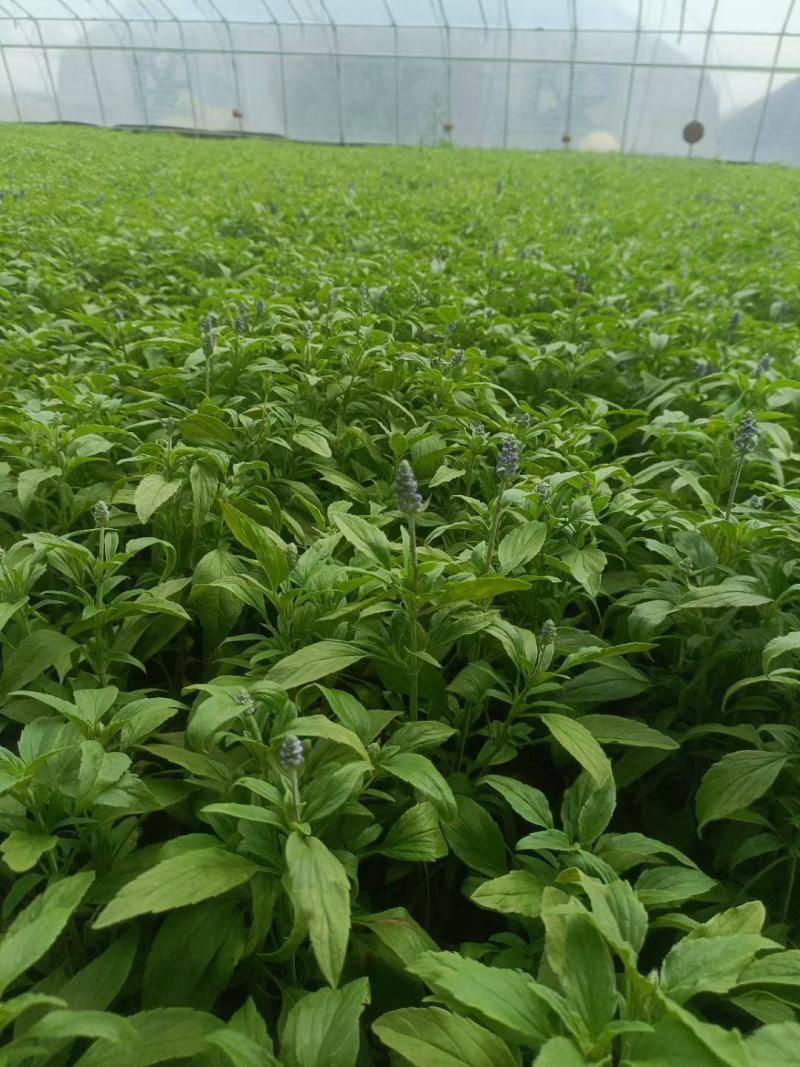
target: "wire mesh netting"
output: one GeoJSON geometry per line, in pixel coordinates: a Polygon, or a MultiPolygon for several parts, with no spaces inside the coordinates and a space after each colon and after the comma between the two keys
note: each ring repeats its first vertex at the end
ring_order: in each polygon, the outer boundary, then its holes
{"type": "Polygon", "coordinates": [[[72,121],[108,126],[169,127],[211,132],[254,133],[339,143],[458,144],[489,147],[553,148],[564,144],[583,149],[680,154],[800,165],[800,2],[794,0],[468,0],[0,0],[0,121],[72,121]]]}

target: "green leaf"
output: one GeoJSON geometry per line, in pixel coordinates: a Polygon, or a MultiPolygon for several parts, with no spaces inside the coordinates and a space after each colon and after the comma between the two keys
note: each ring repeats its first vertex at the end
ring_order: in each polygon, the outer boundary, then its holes
{"type": "Polygon", "coordinates": [[[553,1032],[548,1009],[543,1002],[532,995],[530,979],[525,973],[508,968],[490,967],[454,952],[427,952],[419,956],[406,970],[418,976],[446,1006],[463,1011],[502,1036],[507,1041],[533,1048],[537,1047],[553,1032]]]}
{"type": "Polygon", "coordinates": [[[77,1038],[103,1039],[116,1045],[128,1045],[135,1044],[138,1037],[135,1027],[126,1019],[108,1012],[93,1010],[72,1010],[66,1009],[51,1011],[27,1030],[25,1034],[26,1039],[44,1041],[62,1041],[77,1038]]]}
{"type": "Polygon", "coordinates": [[[37,864],[42,855],[55,847],[58,842],[58,838],[39,831],[15,830],[8,835],[0,846],[0,853],[8,866],[14,873],[19,873],[29,870],[37,864]]]}
{"type": "Polygon", "coordinates": [[[404,907],[396,907],[376,914],[359,917],[358,923],[368,928],[386,948],[396,956],[404,966],[410,963],[423,951],[438,951],[438,947],[429,935],[409,914],[404,907]]]}
{"type": "Polygon", "coordinates": [[[57,631],[43,628],[23,637],[15,649],[6,656],[4,669],[0,681],[0,696],[6,696],[12,691],[21,689],[34,680],[47,669],[66,660],[78,646],[67,636],[57,631]]]}
{"type": "Polygon", "coordinates": [[[597,714],[582,715],[580,721],[600,744],[620,744],[628,746],[670,750],[677,750],[680,746],[678,742],[664,734],[636,720],[613,715],[597,714]]]}
{"type": "Polygon", "coordinates": [[[517,1061],[506,1044],[495,1034],[474,1022],[439,1008],[404,1008],[383,1014],[371,1027],[381,1041],[415,1067],[518,1067],[517,1061]]]}
{"type": "Polygon", "coordinates": [[[543,1045],[535,1062],[535,1067],[592,1067],[589,1061],[585,1059],[573,1043],[567,1038],[558,1036],[551,1038],[543,1045]]]}
{"type": "Polygon", "coordinates": [[[564,551],[561,558],[576,581],[583,587],[590,597],[595,598],[599,593],[602,574],[607,562],[607,558],[604,552],[592,547],[580,548],[569,548],[564,551]]]}
{"type": "Polygon", "coordinates": [[[294,688],[315,681],[342,670],[365,657],[367,653],[352,643],[336,640],[323,640],[307,646],[283,659],[272,668],[267,676],[268,680],[284,689],[294,688]]]}
{"type": "Polygon", "coordinates": [[[522,818],[533,825],[549,828],[553,827],[553,819],[548,802],[544,794],[539,790],[509,777],[497,775],[487,775],[480,780],[479,785],[487,785],[504,797],[514,811],[522,818]]]}
{"type": "Polygon", "coordinates": [[[793,1022],[774,1023],[761,1027],[746,1038],[745,1043],[751,1062],[751,1067],[797,1067],[798,1053],[800,1046],[800,1023],[793,1022]]]}
{"type": "Polygon", "coordinates": [[[502,568],[506,570],[512,570],[529,562],[540,552],[545,542],[547,534],[547,527],[545,523],[537,521],[531,521],[517,527],[505,536],[501,541],[498,548],[498,558],[502,568]]]}
{"type": "Polygon", "coordinates": [[[344,963],[350,931],[350,885],[342,864],[319,839],[292,833],[286,841],[286,856],[289,890],[293,903],[307,926],[313,951],[323,976],[330,985],[336,986],[344,963]]]}
{"type": "Polygon", "coordinates": [[[683,939],[671,948],[664,959],[661,969],[660,983],[664,993],[677,1003],[681,1004],[700,992],[725,994],[736,984],[739,975],[759,951],[778,946],[759,935],[735,934],[696,939],[683,939]]]}
{"type": "Polygon", "coordinates": [[[200,619],[203,629],[207,653],[213,651],[230,633],[242,610],[241,599],[228,590],[211,584],[217,579],[241,573],[244,567],[233,554],[224,549],[214,549],[203,556],[196,565],[192,580],[193,585],[192,602],[200,619]],[[205,586],[203,589],[194,589],[195,586],[205,586]]]}
{"type": "Polygon", "coordinates": [[[186,851],[162,861],[127,883],[103,909],[93,925],[98,929],[148,913],[157,913],[194,904],[227,892],[247,882],[256,871],[255,865],[243,857],[220,848],[200,848],[186,851]]]}
{"type": "Polygon", "coordinates": [[[59,995],[72,1009],[105,1009],[112,1003],[123,987],[133,964],[138,943],[138,932],[131,928],[109,945],[106,949],[70,978],[59,989],[59,995]]]}
{"type": "Polygon", "coordinates": [[[784,753],[754,750],[743,750],[728,754],[710,768],[703,777],[696,798],[696,814],[700,831],[709,822],[725,818],[747,807],[766,793],[770,788],[787,762],[789,756],[784,753]]]}
{"type": "Polygon", "coordinates": [[[515,915],[530,918],[537,918],[541,911],[542,895],[544,887],[540,880],[528,871],[516,870],[482,883],[471,895],[472,901],[480,907],[505,914],[515,915]]]}
{"type": "Polygon", "coordinates": [[[368,556],[381,567],[390,567],[392,562],[392,546],[382,531],[376,526],[361,517],[342,512],[333,512],[331,518],[345,538],[359,551],[368,556]]]}
{"type": "Polygon", "coordinates": [[[630,965],[634,965],[645,939],[648,928],[648,916],[645,908],[628,882],[620,879],[609,883],[602,883],[592,878],[583,876],[581,883],[590,901],[593,921],[610,946],[630,965]]]}
{"type": "Polygon", "coordinates": [[[359,1021],[365,1007],[370,1001],[369,984],[366,978],[360,978],[338,989],[322,989],[304,996],[294,1004],[287,1016],[281,1044],[281,1059],[285,1067],[355,1067],[360,1043],[359,1021]]]}
{"type": "Polygon", "coordinates": [[[282,828],[285,826],[284,820],[275,813],[266,808],[251,804],[226,802],[206,805],[200,809],[201,813],[226,815],[246,822],[250,822],[282,828]]]}
{"type": "Polygon", "coordinates": [[[456,798],[457,818],[445,824],[443,830],[448,843],[455,854],[468,866],[490,877],[496,877],[505,873],[507,868],[505,843],[502,834],[491,816],[480,804],[470,797],[460,795],[456,798]]]}
{"type": "Polygon", "coordinates": [[[17,491],[20,504],[23,511],[27,511],[35,498],[37,489],[39,485],[62,474],[61,467],[50,467],[45,469],[31,469],[22,471],[18,476],[17,485],[17,491]]]}
{"type": "Polygon", "coordinates": [[[199,1057],[209,1050],[206,1036],[220,1029],[220,1022],[214,1016],[187,1008],[173,1007],[140,1012],[126,1018],[136,1031],[137,1039],[130,1048],[122,1049],[103,1040],[95,1042],[87,1052],[76,1062],[75,1067],[109,1067],[110,1063],[117,1067],[146,1067],[176,1059],[200,1062],[199,1057]]]}
{"type": "Polygon", "coordinates": [[[738,1032],[700,1021],[677,1005],[664,1000],[665,1015],[653,1027],[650,1033],[630,1035],[626,1046],[625,1067],[715,1067],[753,1067],[748,1059],[743,1039],[738,1032]]]}
{"type": "Polygon", "coordinates": [[[447,846],[439,828],[439,822],[434,808],[429,802],[424,801],[408,809],[394,822],[377,850],[382,854],[398,860],[428,862],[441,858],[447,854],[447,846]]]}
{"type": "Polygon", "coordinates": [[[6,931],[0,943],[0,997],[11,984],[44,955],[62,932],[72,914],[78,906],[95,877],[93,872],[84,872],[53,882],[21,912],[16,917],[6,931]]]}
{"type": "Polygon", "coordinates": [[[800,989],[800,949],[790,949],[766,956],[753,962],[739,975],[738,986],[759,986],[778,991],[782,989],[800,989]]]}
{"type": "Polygon", "coordinates": [[[800,652],[800,630],[783,636],[774,638],[765,645],[762,655],[762,671],[766,674],[770,671],[773,661],[788,652],[800,652]]]}
{"type": "Polygon", "coordinates": [[[229,1063],[234,1067],[282,1067],[279,1062],[270,1051],[244,1033],[228,1027],[207,1035],[205,1042],[224,1053],[226,1058],[224,1062],[229,1063]]]}
{"type": "Polygon", "coordinates": [[[593,1041],[597,1039],[616,1014],[617,994],[613,963],[609,950],[601,934],[586,914],[566,915],[566,937],[564,949],[567,965],[559,976],[562,988],[568,1004],[581,1020],[586,1031],[593,1041]],[[573,961],[581,961],[577,967],[573,961]]]}
{"type": "Polygon", "coordinates": [[[159,474],[150,474],[145,476],[136,488],[133,500],[139,522],[143,524],[148,522],[154,513],[176,493],[182,484],[180,480],[168,481],[159,474]]]}
{"type": "Polygon", "coordinates": [[[245,922],[242,910],[227,897],[208,901],[172,912],[165,917],[150,947],[145,966],[142,990],[142,1003],[145,1008],[184,1006],[210,1010],[228,982],[242,955],[245,943],[245,922]]]}
{"type": "Polygon", "coordinates": [[[696,587],[688,592],[680,603],[671,609],[672,611],[725,608],[756,607],[772,603],[772,598],[761,593],[759,580],[750,576],[731,576],[718,585],[696,587]]]}
{"type": "Polygon", "coordinates": [[[556,741],[571,754],[587,772],[599,787],[612,774],[611,765],[603,750],[589,731],[578,721],[556,713],[541,714],[541,719],[556,741]]]}
{"type": "Polygon", "coordinates": [[[529,588],[529,583],[521,579],[516,579],[501,577],[484,577],[475,579],[459,580],[450,579],[446,584],[443,591],[439,597],[439,601],[446,604],[467,601],[477,602],[510,592],[522,591],[529,588]]]}
{"type": "Polygon", "coordinates": [[[447,483],[464,475],[465,471],[459,468],[452,468],[443,464],[438,469],[433,476],[428,484],[428,488],[432,489],[442,484],[447,483]]]}
{"type": "Polygon", "coordinates": [[[338,723],[331,721],[322,715],[310,715],[297,718],[291,721],[286,729],[285,733],[293,733],[301,737],[316,737],[323,738],[345,746],[353,750],[364,760],[369,762],[368,754],[361,740],[353,731],[338,723]]]}
{"type": "Polygon", "coordinates": [[[454,796],[448,783],[428,758],[416,753],[405,752],[392,755],[382,760],[382,768],[410,785],[430,801],[445,820],[455,819],[458,813],[454,796]]]}
{"type": "Polygon", "coordinates": [[[645,870],[638,878],[635,888],[637,896],[646,907],[651,908],[679,904],[692,897],[703,895],[716,886],[716,882],[699,871],[689,868],[668,867],[645,870]]]}
{"type": "Polygon", "coordinates": [[[332,453],[326,436],[320,431],[306,428],[298,430],[293,433],[294,442],[309,451],[324,458],[331,458],[332,453]]]}

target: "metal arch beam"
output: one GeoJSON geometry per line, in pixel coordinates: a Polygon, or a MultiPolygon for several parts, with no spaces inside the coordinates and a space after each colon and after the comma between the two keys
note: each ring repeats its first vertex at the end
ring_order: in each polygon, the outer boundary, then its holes
{"type": "Polygon", "coordinates": [[[285,59],[283,45],[282,25],[275,16],[267,0],[261,0],[262,5],[265,9],[270,19],[275,24],[279,51],[279,71],[281,86],[281,106],[284,137],[288,139],[289,133],[287,87],[285,68],[285,59]]]}
{"type": "Polygon", "coordinates": [[[763,99],[750,157],[750,162],[755,163],[763,128],[775,77],[775,69],[779,59],[783,41],[786,35],[789,23],[796,4],[796,0],[790,0],[782,26],[777,40],[773,57],[772,69],[769,74],[766,92],[763,99]]]}
{"type": "Polygon", "coordinates": [[[233,39],[229,21],[223,14],[214,0],[207,0],[211,8],[223,24],[228,42],[234,87],[235,105],[238,116],[238,121],[241,134],[243,127],[244,123],[241,102],[241,92],[238,65],[233,45],[233,39]]]}
{"type": "MultiPolygon", "coordinates": [[[[705,40],[694,110],[694,118],[699,119],[699,112],[707,70],[708,57],[710,52],[711,38],[719,4],[719,0],[714,0],[705,36],[705,40]]],[[[689,143],[687,156],[692,157],[694,145],[689,143]]]]}
{"type": "Polygon", "coordinates": [[[93,53],[87,31],[85,22],[65,0],[59,0],[61,5],[80,25],[86,45],[90,68],[97,100],[102,127],[107,125],[104,106],[100,90],[98,77],[93,53]]]}
{"type": "MultiPolygon", "coordinates": [[[[7,58],[5,46],[0,41],[0,56],[8,82],[11,96],[18,122],[22,121],[21,111],[13,80],[7,58]]],[[[9,18],[14,21],[13,17],[5,8],[0,5],[0,10],[5,11],[9,18]]]]}
{"type": "Polygon", "coordinates": [[[628,132],[633,88],[637,66],[641,41],[642,23],[644,0],[638,0],[636,29],[633,52],[627,90],[621,135],[620,152],[625,153],[628,132]]]}
{"type": "Polygon", "coordinates": [[[139,95],[142,114],[146,128],[150,129],[150,124],[138,55],[129,21],[122,15],[112,0],[105,0],[118,19],[125,27],[129,40],[134,70],[134,74],[139,95]]]}
{"type": "Polygon", "coordinates": [[[341,59],[338,36],[338,28],[330,13],[325,0],[319,0],[320,5],[330,25],[334,44],[337,93],[337,115],[339,143],[344,144],[343,104],[342,91],[342,82],[341,59]]]}
{"type": "Polygon", "coordinates": [[[44,60],[46,72],[52,95],[58,122],[63,121],[59,100],[56,90],[48,51],[45,45],[39,21],[19,0],[15,0],[18,6],[29,20],[33,22],[40,44],[44,60]]]}
{"type": "Polygon", "coordinates": [[[440,13],[445,34],[446,52],[446,76],[447,98],[447,122],[452,125],[452,54],[451,27],[444,8],[443,0],[436,0],[440,13]]]}
{"type": "Polygon", "coordinates": [[[503,0],[503,5],[507,28],[504,105],[503,128],[503,147],[507,149],[508,145],[510,110],[511,76],[512,27],[508,0],[503,0]]]}
{"type": "Polygon", "coordinates": [[[400,144],[399,103],[399,35],[398,26],[388,0],[382,0],[386,13],[393,31],[394,53],[394,127],[395,143],[400,144]]]}

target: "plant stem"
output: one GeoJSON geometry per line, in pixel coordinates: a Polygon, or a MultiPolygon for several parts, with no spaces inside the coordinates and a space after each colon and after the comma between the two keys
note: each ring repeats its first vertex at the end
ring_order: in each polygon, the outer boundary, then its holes
{"type": "Polygon", "coordinates": [[[292,769],[290,773],[290,778],[292,789],[292,793],[295,812],[295,817],[296,821],[300,822],[300,797],[298,775],[297,770],[292,769]]]}
{"type": "Polygon", "coordinates": [[[731,513],[739,483],[743,469],[746,456],[743,452],[739,457],[730,490],[727,505],[725,517],[726,522],[730,520],[731,513]]]}
{"type": "Polygon", "coordinates": [[[490,530],[486,548],[485,565],[487,571],[490,567],[492,562],[502,509],[503,496],[506,480],[506,475],[504,471],[500,476],[499,486],[492,517],[490,530]]]}
{"type": "Polygon", "coordinates": [[[416,603],[418,579],[418,565],[415,518],[412,511],[408,518],[408,526],[410,549],[409,594],[408,598],[409,632],[409,637],[411,657],[410,686],[410,717],[412,722],[416,722],[418,718],[418,643],[416,613],[416,603]]]}
{"type": "Polygon", "coordinates": [[[789,911],[795,882],[798,858],[796,853],[791,859],[783,910],[784,922],[788,921],[789,911]]]}

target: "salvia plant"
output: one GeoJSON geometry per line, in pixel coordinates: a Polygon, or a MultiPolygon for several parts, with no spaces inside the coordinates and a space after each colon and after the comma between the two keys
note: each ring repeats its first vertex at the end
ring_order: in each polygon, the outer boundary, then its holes
{"type": "Polygon", "coordinates": [[[0,403],[0,1062],[11,1067],[175,1064],[185,1067],[795,1067],[800,1046],[800,534],[800,393],[794,175],[707,162],[427,149],[337,148],[9,126],[0,165],[0,346],[4,373],[0,403]]]}

